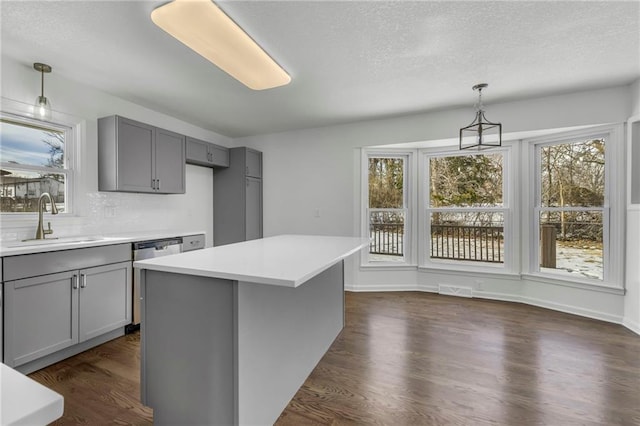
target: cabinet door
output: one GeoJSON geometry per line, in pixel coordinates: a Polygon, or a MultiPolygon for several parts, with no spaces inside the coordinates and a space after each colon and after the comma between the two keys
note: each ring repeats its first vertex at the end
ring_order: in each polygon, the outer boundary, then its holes
{"type": "Polygon", "coordinates": [[[156,192],[163,193],[185,193],[185,136],[159,128],[156,129],[155,152],[155,181],[156,192]]]}
{"type": "Polygon", "coordinates": [[[64,272],[43,276],[6,282],[4,285],[5,295],[4,364],[15,367],[78,343],[78,280],[77,272],[64,272]]]}
{"type": "Polygon", "coordinates": [[[129,261],[115,264],[80,270],[79,277],[80,296],[79,309],[79,341],[82,342],[131,323],[132,267],[129,261]]]}
{"type": "Polygon", "coordinates": [[[208,166],[210,162],[210,157],[208,149],[208,143],[193,138],[187,137],[186,140],[186,163],[192,164],[208,166]]]}
{"type": "Polygon", "coordinates": [[[227,148],[219,146],[213,144],[209,144],[209,155],[210,161],[213,166],[224,167],[229,167],[229,152],[227,148]]]}
{"type": "Polygon", "coordinates": [[[117,128],[117,189],[122,191],[143,192],[153,192],[153,162],[152,164],[154,146],[155,128],[151,126],[121,117],[118,117],[117,128]]]}
{"type": "Polygon", "coordinates": [[[247,177],[246,180],[245,205],[245,224],[246,240],[249,240],[262,238],[262,183],[261,179],[247,177]]]}
{"type": "Polygon", "coordinates": [[[246,164],[246,168],[245,172],[246,176],[261,178],[262,176],[262,153],[251,149],[246,149],[246,156],[245,160],[246,164]]]}

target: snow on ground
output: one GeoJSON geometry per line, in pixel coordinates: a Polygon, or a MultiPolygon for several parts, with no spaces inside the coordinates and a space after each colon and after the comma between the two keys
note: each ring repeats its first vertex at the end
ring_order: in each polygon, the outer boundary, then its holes
{"type": "MultiPolygon", "coordinates": [[[[573,277],[577,276],[582,277],[599,279],[603,279],[603,260],[602,249],[594,246],[586,245],[579,246],[571,245],[567,245],[558,240],[556,252],[556,268],[541,268],[542,272],[555,273],[564,276],[573,277]]],[[[397,256],[377,254],[370,254],[368,259],[372,262],[377,262],[400,263],[404,261],[403,256],[397,256]]]]}

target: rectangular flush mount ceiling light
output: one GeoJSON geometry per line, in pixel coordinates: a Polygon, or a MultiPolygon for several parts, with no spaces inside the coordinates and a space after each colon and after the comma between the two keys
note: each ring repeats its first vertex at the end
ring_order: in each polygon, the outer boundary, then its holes
{"type": "Polygon", "coordinates": [[[288,84],[291,80],[290,76],[250,37],[211,0],[175,0],[151,11],[151,19],[156,25],[190,48],[251,89],[260,90],[282,86],[288,84]]]}

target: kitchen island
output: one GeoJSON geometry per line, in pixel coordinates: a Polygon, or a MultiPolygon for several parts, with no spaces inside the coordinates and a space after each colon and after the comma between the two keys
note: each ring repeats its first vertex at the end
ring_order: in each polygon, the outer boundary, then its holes
{"type": "Polygon", "coordinates": [[[273,424],[344,326],[344,283],[343,260],[369,244],[369,240],[362,238],[283,235],[137,262],[133,266],[142,270],[142,295],[141,394],[143,403],[154,408],[154,424],[212,424],[261,425],[273,424]]]}

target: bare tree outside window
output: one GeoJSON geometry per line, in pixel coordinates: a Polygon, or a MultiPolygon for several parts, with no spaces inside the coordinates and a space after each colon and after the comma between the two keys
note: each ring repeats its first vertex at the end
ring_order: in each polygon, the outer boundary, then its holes
{"type": "Polygon", "coordinates": [[[430,259],[497,263],[504,263],[503,153],[487,154],[433,156],[429,158],[429,199],[427,208],[430,222],[430,234],[429,255],[430,259]]]}
{"type": "Polygon", "coordinates": [[[25,121],[1,118],[0,123],[0,213],[29,213],[37,211],[37,201],[41,194],[46,192],[51,195],[59,211],[63,212],[67,211],[67,201],[68,169],[66,168],[65,143],[66,132],[25,121]]]}
{"type": "Polygon", "coordinates": [[[397,262],[404,261],[405,222],[406,218],[405,181],[405,158],[399,157],[368,157],[368,186],[369,230],[372,241],[370,245],[370,261],[397,262]]]}
{"type": "Polygon", "coordinates": [[[539,220],[540,224],[540,267],[542,271],[566,273],[603,280],[604,252],[605,174],[605,139],[591,139],[589,140],[541,146],[539,150],[540,194],[539,220]]]}

